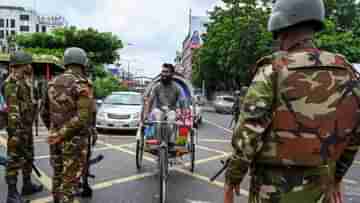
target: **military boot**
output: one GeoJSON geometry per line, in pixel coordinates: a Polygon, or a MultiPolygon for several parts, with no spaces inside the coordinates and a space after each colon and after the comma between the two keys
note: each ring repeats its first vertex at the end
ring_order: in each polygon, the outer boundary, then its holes
{"type": "Polygon", "coordinates": [[[53,201],[53,203],[61,203],[60,198],[54,198],[53,201]]]}
{"type": "Polygon", "coordinates": [[[9,184],[8,186],[8,190],[7,203],[26,203],[29,201],[26,201],[22,198],[20,194],[18,193],[16,184],[9,184]]]}
{"type": "Polygon", "coordinates": [[[23,185],[24,183],[22,190],[22,195],[31,195],[42,191],[43,190],[43,186],[42,185],[38,185],[34,183],[32,183],[31,178],[27,178],[23,180],[25,181],[24,182],[23,185]]]}

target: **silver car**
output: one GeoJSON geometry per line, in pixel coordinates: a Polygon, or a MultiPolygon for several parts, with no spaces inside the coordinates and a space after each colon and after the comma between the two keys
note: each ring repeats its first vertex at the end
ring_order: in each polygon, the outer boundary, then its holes
{"type": "Polygon", "coordinates": [[[115,92],[110,95],[104,99],[97,113],[96,120],[96,125],[97,129],[102,130],[102,129],[109,130],[113,129],[114,130],[135,130],[138,128],[140,121],[140,114],[142,107],[142,98],[141,94],[134,92],[115,92]]]}
{"type": "Polygon", "coordinates": [[[213,103],[214,108],[217,113],[232,113],[232,109],[234,104],[234,97],[229,95],[223,95],[221,96],[217,96],[214,102],[213,103]]]}

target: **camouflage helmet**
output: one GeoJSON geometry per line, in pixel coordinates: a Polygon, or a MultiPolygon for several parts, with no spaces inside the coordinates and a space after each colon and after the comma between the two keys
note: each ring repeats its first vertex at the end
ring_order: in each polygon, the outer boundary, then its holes
{"type": "Polygon", "coordinates": [[[315,30],[318,31],[324,27],[325,11],[323,0],[276,0],[273,6],[272,11],[270,18],[268,22],[268,30],[271,32],[276,32],[288,27],[300,24],[300,23],[309,22],[313,23],[315,30]]]}
{"type": "Polygon", "coordinates": [[[88,60],[86,52],[82,49],[77,47],[70,47],[72,48],[67,48],[64,53],[64,66],[67,66],[73,64],[81,65],[85,67],[87,67],[88,63],[88,60]]]}
{"type": "Polygon", "coordinates": [[[9,63],[11,66],[16,65],[22,65],[31,64],[32,62],[32,56],[29,54],[23,51],[17,51],[10,55],[10,59],[9,63]]]}

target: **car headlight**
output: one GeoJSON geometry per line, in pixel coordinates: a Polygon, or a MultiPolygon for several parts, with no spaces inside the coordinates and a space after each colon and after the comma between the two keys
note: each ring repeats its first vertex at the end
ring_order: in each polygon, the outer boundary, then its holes
{"type": "Polygon", "coordinates": [[[106,117],[106,113],[104,112],[99,112],[97,115],[98,118],[103,119],[106,117]]]}
{"type": "Polygon", "coordinates": [[[135,119],[139,119],[140,117],[140,113],[138,112],[133,114],[132,113],[132,118],[135,119]]]}

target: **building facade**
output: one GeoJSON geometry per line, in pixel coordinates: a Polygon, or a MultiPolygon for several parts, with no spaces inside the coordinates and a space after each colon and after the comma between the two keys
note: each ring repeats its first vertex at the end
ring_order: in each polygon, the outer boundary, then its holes
{"type": "Polygon", "coordinates": [[[203,42],[202,41],[202,35],[206,34],[207,30],[206,26],[210,21],[209,17],[203,16],[192,16],[190,10],[189,21],[189,31],[187,36],[183,42],[182,48],[181,59],[177,66],[178,66],[185,78],[191,80],[192,72],[192,65],[193,63],[192,58],[194,49],[196,49],[200,48],[203,42]]]}
{"type": "Polygon", "coordinates": [[[46,32],[50,31],[55,28],[64,27],[68,25],[64,17],[60,16],[42,16],[36,13],[34,10],[26,9],[24,7],[10,6],[0,6],[0,43],[1,51],[5,52],[8,47],[9,49],[9,39],[17,34],[27,33],[42,32],[46,32]]]}

